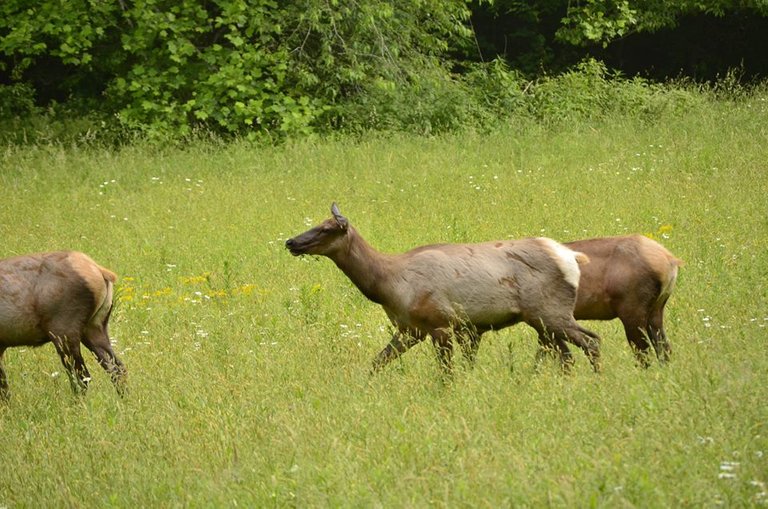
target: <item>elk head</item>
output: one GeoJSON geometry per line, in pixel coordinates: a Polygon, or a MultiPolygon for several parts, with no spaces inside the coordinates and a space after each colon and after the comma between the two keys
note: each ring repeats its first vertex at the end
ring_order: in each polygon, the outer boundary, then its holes
{"type": "Polygon", "coordinates": [[[336,203],[333,203],[331,209],[332,217],[324,221],[318,225],[303,233],[286,241],[286,247],[294,256],[298,256],[306,254],[313,255],[323,255],[327,256],[345,246],[349,225],[348,219],[341,214],[336,203]]]}

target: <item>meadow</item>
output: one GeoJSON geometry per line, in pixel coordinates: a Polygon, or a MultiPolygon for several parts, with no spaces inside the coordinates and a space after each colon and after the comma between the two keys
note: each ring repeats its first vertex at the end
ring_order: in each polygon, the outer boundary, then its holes
{"type": "Polygon", "coordinates": [[[52,507],[765,507],[768,495],[768,93],[735,100],[718,100],[651,119],[617,117],[550,124],[528,121],[489,132],[434,137],[382,136],[291,141],[272,147],[205,141],[179,148],[139,144],[118,149],[50,144],[3,148],[0,154],[0,256],[59,249],[80,249],[121,276],[110,328],[116,350],[129,370],[129,394],[121,399],[89,353],[86,358],[94,379],[86,397],[74,397],[52,346],[7,350],[4,361],[13,395],[0,409],[0,508],[52,507]],[[535,333],[523,324],[486,336],[473,370],[458,359],[453,380],[443,381],[430,343],[420,344],[376,376],[369,376],[370,362],[390,337],[385,313],[365,298],[328,259],[293,258],[284,247],[285,240],[328,217],[333,200],[373,247],[395,253],[423,244],[547,236],[561,241],[634,232],[653,236],[686,262],[667,310],[666,326],[673,350],[670,364],[637,368],[619,322],[590,322],[585,325],[601,334],[604,372],[596,376],[580,351],[572,375],[563,375],[554,362],[534,374],[535,333]]]}

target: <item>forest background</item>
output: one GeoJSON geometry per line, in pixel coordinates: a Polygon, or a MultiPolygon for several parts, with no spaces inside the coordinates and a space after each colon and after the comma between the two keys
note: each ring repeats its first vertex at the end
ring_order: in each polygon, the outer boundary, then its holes
{"type": "MultiPolygon", "coordinates": [[[[92,0],[5,0],[0,6],[0,139],[14,143],[54,139],[123,142],[137,139],[183,139],[200,134],[276,141],[294,135],[391,131],[430,134],[467,129],[483,129],[524,116],[550,120],[579,109],[578,100],[613,108],[618,97],[601,97],[609,88],[594,90],[589,83],[618,82],[633,84],[624,90],[654,92],[658,82],[673,87],[718,83],[754,84],[768,73],[768,3],[764,0],[581,0],[492,1],[376,0],[121,0],[115,3],[92,0]],[[588,86],[574,89],[573,75],[588,86]]],[[[638,108],[637,97],[624,98],[624,108],[638,108]]]]}

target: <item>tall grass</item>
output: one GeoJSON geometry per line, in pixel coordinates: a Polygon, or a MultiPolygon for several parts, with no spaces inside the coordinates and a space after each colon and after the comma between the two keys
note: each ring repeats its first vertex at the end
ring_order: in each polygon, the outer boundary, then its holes
{"type": "Polygon", "coordinates": [[[52,347],[8,350],[4,358],[13,396],[0,410],[0,507],[445,506],[665,507],[670,506],[763,506],[768,504],[768,356],[768,223],[765,197],[768,193],[768,96],[758,93],[736,101],[708,100],[649,119],[616,115],[546,124],[529,122],[488,133],[425,138],[391,137],[329,141],[305,140],[270,148],[202,143],[179,150],[135,145],[117,151],[49,145],[5,149],[0,159],[0,234],[2,255],[67,248],[83,250],[121,275],[111,329],[117,351],[129,369],[130,395],[118,399],[107,377],[88,357],[94,379],[87,397],[73,397],[52,347]],[[667,328],[674,349],[671,365],[638,369],[617,322],[588,324],[603,336],[604,374],[594,376],[582,354],[572,376],[562,376],[554,365],[534,376],[535,335],[523,325],[487,336],[473,370],[459,362],[453,382],[442,384],[432,348],[421,344],[374,378],[367,375],[371,359],[388,340],[386,317],[379,307],[365,300],[328,259],[292,258],[283,247],[284,240],[326,217],[333,200],[371,244],[391,253],[427,243],[546,235],[561,240],[636,232],[654,236],[686,262],[668,309],[667,328]]]}

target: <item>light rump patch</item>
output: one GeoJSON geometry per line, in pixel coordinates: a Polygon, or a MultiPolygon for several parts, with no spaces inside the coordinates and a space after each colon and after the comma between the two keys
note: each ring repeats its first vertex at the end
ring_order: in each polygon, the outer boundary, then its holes
{"type": "Polygon", "coordinates": [[[92,294],[95,302],[95,311],[90,320],[99,323],[105,319],[111,310],[111,306],[113,298],[114,283],[117,279],[117,275],[113,272],[100,266],[92,259],[83,253],[77,252],[70,252],[66,254],[66,260],[71,267],[73,272],[81,277],[84,283],[92,294]]]}
{"type": "Polygon", "coordinates": [[[558,243],[551,239],[541,237],[536,239],[543,244],[547,249],[563,274],[566,281],[575,288],[578,288],[581,274],[579,264],[585,264],[590,261],[587,255],[572,250],[558,243]]]}

